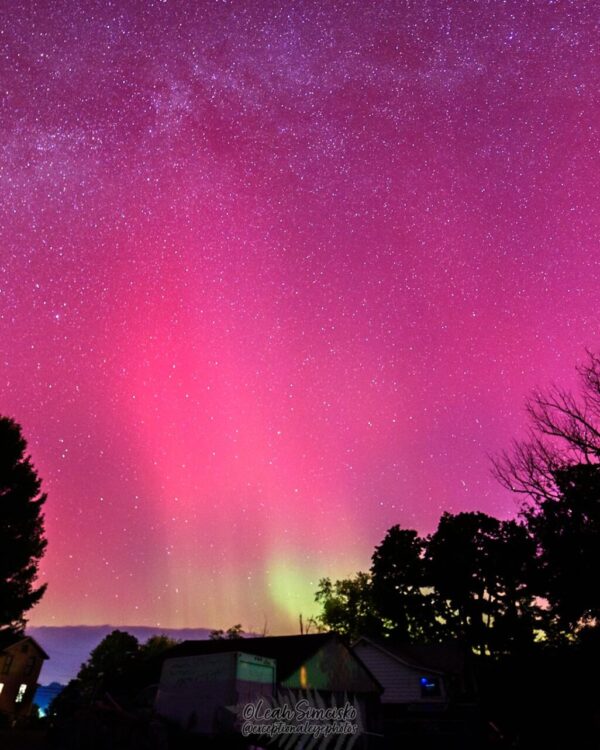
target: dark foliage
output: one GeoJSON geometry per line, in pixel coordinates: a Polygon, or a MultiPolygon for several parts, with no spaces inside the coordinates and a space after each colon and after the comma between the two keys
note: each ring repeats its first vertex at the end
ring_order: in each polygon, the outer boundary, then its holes
{"type": "Polygon", "coordinates": [[[163,635],[158,635],[151,638],[142,646],[133,635],[126,632],[115,630],[104,638],[91,653],[89,659],[83,664],[76,678],[70,681],[63,691],[52,701],[48,712],[59,722],[69,721],[72,717],[96,704],[129,708],[140,706],[145,700],[144,689],[158,682],[160,674],[160,657],[163,652],[175,645],[175,641],[163,635]]]}
{"type": "Polygon", "coordinates": [[[244,637],[244,631],[241,624],[236,624],[225,631],[221,629],[212,630],[209,635],[209,640],[221,640],[225,639],[230,640],[240,639],[244,637]]]}
{"type": "Polygon", "coordinates": [[[501,521],[483,513],[460,513],[456,515],[444,513],[437,530],[428,540],[426,553],[427,579],[434,591],[441,630],[446,637],[458,638],[481,653],[504,652],[532,642],[538,617],[531,586],[531,577],[534,567],[535,545],[525,527],[513,521],[501,521]]]}
{"type": "Polygon", "coordinates": [[[319,625],[342,634],[352,639],[361,635],[378,635],[383,632],[384,626],[374,601],[372,579],[369,574],[358,572],[354,578],[340,580],[333,582],[328,578],[321,579],[315,597],[322,607],[322,613],[318,620],[319,625]]]}
{"type": "Polygon", "coordinates": [[[438,626],[432,593],[426,589],[427,583],[424,561],[425,543],[413,529],[403,529],[398,525],[389,529],[383,541],[374,551],[371,570],[373,585],[373,600],[380,617],[386,622],[388,632],[398,639],[407,641],[416,640],[426,641],[434,639],[438,626]]]}
{"type": "Polygon", "coordinates": [[[530,646],[528,650],[517,655],[507,655],[500,659],[479,659],[475,664],[481,712],[499,727],[504,738],[503,746],[528,750],[545,750],[549,748],[574,747],[583,750],[596,750],[600,733],[600,689],[592,667],[600,662],[600,643],[582,643],[557,647],[539,643],[530,646]]]}
{"type": "Polygon", "coordinates": [[[545,631],[552,642],[575,637],[583,625],[596,622],[600,614],[600,595],[597,583],[600,572],[600,356],[589,352],[586,362],[578,369],[580,380],[580,393],[576,395],[556,387],[534,393],[527,406],[530,422],[530,435],[527,440],[515,443],[512,448],[495,461],[496,475],[506,487],[526,497],[522,515],[536,544],[537,577],[534,582],[536,593],[548,602],[545,620],[545,631]]]}
{"type": "Polygon", "coordinates": [[[373,554],[371,571],[343,581],[322,580],[316,598],[322,607],[320,622],[326,627],[352,635],[359,633],[384,634],[406,642],[438,642],[450,638],[459,639],[477,653],[497,655],[520,652],[537,642],[557,644],[579,640],[585,629],[594,630],[600,620],[600,472],[600,355],[591,354],[580,369],[581,391],[579,397],[557,388],[535,392],[527,406],[531,424],[529,440],[517,443],[494,463],[497,478],[508,488],[527,497],[518,520],[503,521],[482,513],[443,514],[435,533],[423,540],[414,530],[393,526],[373,554]]]}
{"type": "Polygon", "coordinates": [[[537,544],[538,551],[537,566],[537,586],[539,595],[544,597],[549,603],[546,628],[554,640],[574,635],[583,624],[596,622],[600,617],[600,588],[597,583],[600,579],[600,466],[596,464],[579,464],[556,471],[555,480],[559,498],[541,498],[537,504],[525,511],[529,526],[537,544]]]}
{"type": "Polygon", "coordinates": [[[41,492],[41,482],[26,453],[27,444],[22,435],[21,427],[12,419],[0,416],[0,628],[8,628],[18,631],[23,630],[26,622],[24,614],[41,600],[47,585],[35,586],[39,562],[43,555],[47,544],[44,534],[44,520],[42,508],[47,496],[41,492]]]}
{"type": "Polygon", "coordinates": [[[374,553],[370,574],[359,573],[352,579],[337,581],[323,578],[315,597],[322,607],[320,619],[323,625],[353,638],[359,635],[384,635],[400,642],[437,643],[457,639],[475,651],[484,654],[514,652],[533,642],[535,630],[541,626],[541,612],[536,604],[531,581],[536,578],[535,543],[526,527],[514,521],[501,521],[482,513],[462,513],[455,515],[446,513],[441,518],[437,531],[426,539],[420,538],[414,530],[392,527],[374,553]]]}

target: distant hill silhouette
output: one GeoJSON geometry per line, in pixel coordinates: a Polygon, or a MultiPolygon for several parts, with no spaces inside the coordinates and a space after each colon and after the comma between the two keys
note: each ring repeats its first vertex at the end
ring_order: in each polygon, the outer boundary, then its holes
{"type": "Polygon", "coordinates": [[[155,634],[164,634],[174,639],[183,640],[207,640],[211,629],[207,628],[176,629],[140,626],[112,625],[97,626],[33,626],[27,628],[27,634],[33,637],[49,655],[50,659],[44,663],[40,677],[40,682],[45,685],[56,682],[64,685],[77,674],[82,663],[86,661],[92,649],[107,635],[117,628],[133,635],[142,643],[155,634]]]}

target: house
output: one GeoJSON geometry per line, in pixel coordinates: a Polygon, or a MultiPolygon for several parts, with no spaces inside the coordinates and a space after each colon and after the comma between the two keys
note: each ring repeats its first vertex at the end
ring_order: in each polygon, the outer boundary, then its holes
{"type": "Polygon", "coordinates": [[[383,687],[381,701],[384,708],[394,706],[403,706],[415,709],[427,707],[430,711],[433,708],[442,709],[447,706],[449,698],[450,676],[433,658],[417,654],[408,646],[399,646],[384,640],[361,637],[353,645],[353,651],[367,667],[383,687]]]}
{"type": "Polygon", "coordinates": [[[328,706],[343,707],[347,701],[352,701],[360,713],[360,722],[364,732],[377,732],[380,721],[380,708],[379,697],[382,687],[349,646],[335,633],[318,634],[183,642],[165,652],[163,661],[178,659],[180,669],[184,658],[193,659],[234,652],[260,657],[276,662],[275,693],[282,693],[292,701],[300,700],[310,694],[319,696],[319,700],[328,706]]]}
{"type": "Polygon", "coordinates": [[[475,683],[468,651],[458,642],[435,644],[401,644],[385,639],[361,637],[353,644],[353,650],[383,687],[381,699],[385,747],[456,748],[463,750],[485,746],[485,729],[481,722],[475,697],[475,683]]]}
{"type": "Polygon", "coordinates": [[[7,714],[13,719],[30,714],[39,676],[44,660],[49,658],[47,654],[35,640],[28,636],[7,631],[0,631],[0,713],[7,714]]]}

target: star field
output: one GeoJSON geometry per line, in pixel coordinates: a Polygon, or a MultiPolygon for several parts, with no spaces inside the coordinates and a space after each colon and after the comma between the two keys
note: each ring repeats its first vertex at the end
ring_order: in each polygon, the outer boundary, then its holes
{"type": "Polygon", "coordinates": [[[600,281],[600,7],[588,2],[283,2],[84,1],[5,3],[0,8],[0,411],[21,421],[49,497],[45,514],[49,547],[42,566],[49,593],[31,615],[32,624],[98,623],[226,627],[241,621],[247,629],[295,630],[299,612],[310,614],[319,577],[348,575],[367,567],[372,549],[395,522],[429,533],[442,511],[480,510],[506,517],[516,513],[515,500],[494,482],[488,457],[526,429],[523,401],[531,387],[551,381],[574,384],[574,365],[598,339],[600,281]]]}

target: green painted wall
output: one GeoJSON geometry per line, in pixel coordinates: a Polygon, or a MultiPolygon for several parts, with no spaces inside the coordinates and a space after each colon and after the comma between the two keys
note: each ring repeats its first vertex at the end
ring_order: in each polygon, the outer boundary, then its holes
{"type": "Polygon", "coordinates": [[[307,679],[303,679],[302,666],[281,684],[289,688],[312,689],[333,691],[366,692],[379,692],[380,688],[370,675],[343,644],[333,641],[322,648],[303,665],[307,679]]]}

